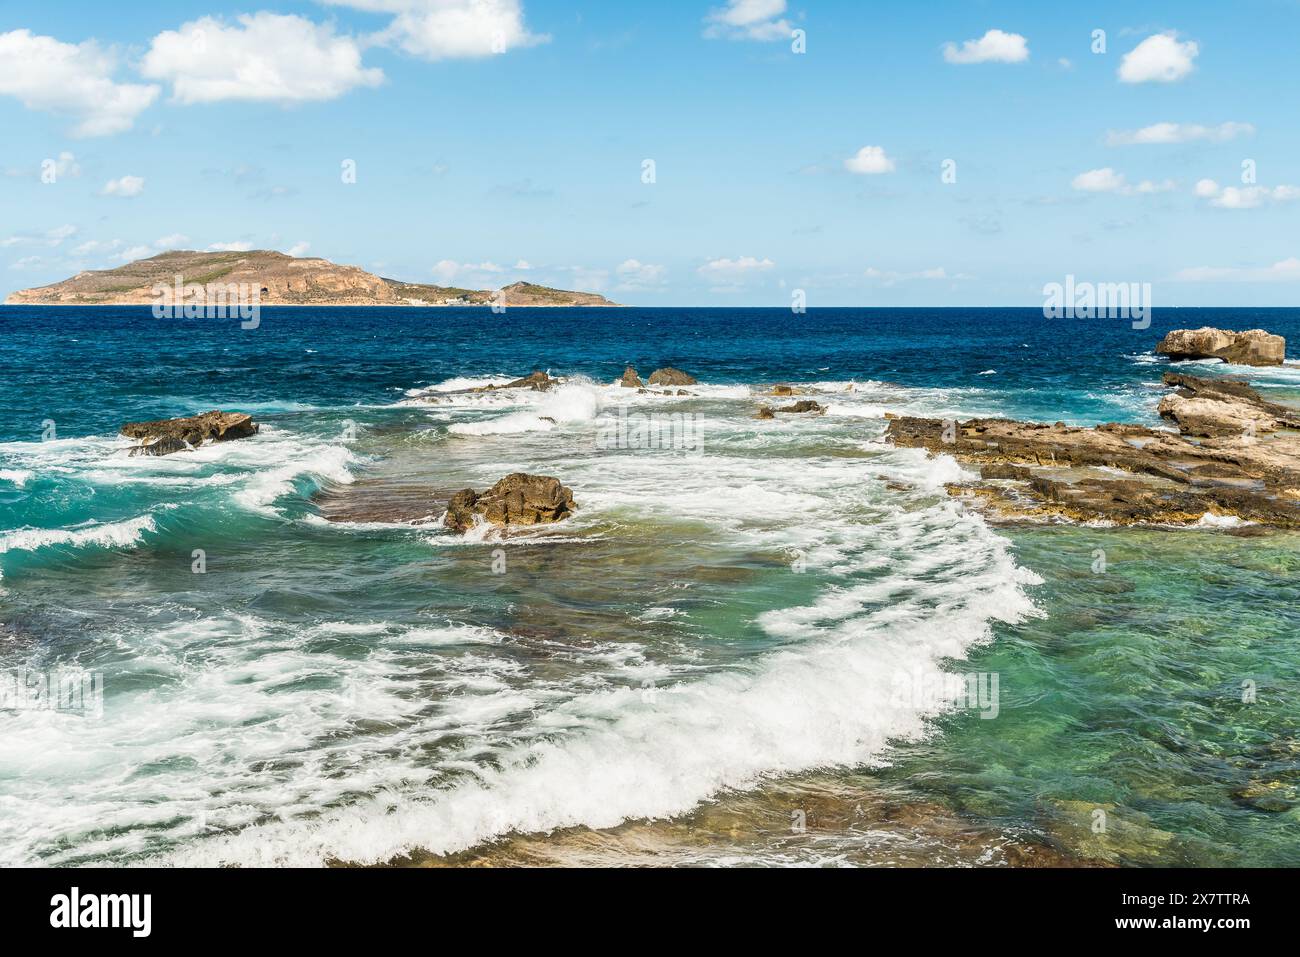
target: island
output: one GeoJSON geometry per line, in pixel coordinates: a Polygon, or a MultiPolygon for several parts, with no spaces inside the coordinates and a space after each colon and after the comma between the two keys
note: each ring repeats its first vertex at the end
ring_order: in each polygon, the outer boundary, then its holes
{"type": "Polygon", "coordinates": [[[261,250],[242,252],[170,251],[108,270],[85,271],[55,284],[14,292],[6,298],[5,305],[148,305],[157,301],[159,288],[222,287],[239,286],[256,290],[261,305],[326,306],[611,306],[619,305],[598,294],[557,289],[521,281],[490,291],[407,282],[380,277],[355,266],[336,264],[325,259],[293,257],[277,251],[261,250]]]}

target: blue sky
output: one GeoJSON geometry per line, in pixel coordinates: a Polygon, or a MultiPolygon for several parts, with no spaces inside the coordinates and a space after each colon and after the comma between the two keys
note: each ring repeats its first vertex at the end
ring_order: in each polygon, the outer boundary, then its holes
{"type": "Polygon", "coordinates": [[[615,3],[566,0],[337,0],[316,2],[194,0],[119,5],[59,1],[4,5],[0,28],[0,292],[37,285],[173,248],[274,248],[349,263],[396,278],[493,288],[518,279],[597,291],[633,304],[786,305],[800,288],[810,305],[1038,305],[1049,281],[1151,282],[1155,305],[1295,305],[1300,288],[1300,90],[1295,67],[1300,1],[1144,3],[854,2],[847,0],[665,0],[615,3]],[[1093,52],[1095,30],[1105,30],[1105,52],[1093,52]],[[355,162],[356,182],[343,182],[346,160],[355,162]]]}

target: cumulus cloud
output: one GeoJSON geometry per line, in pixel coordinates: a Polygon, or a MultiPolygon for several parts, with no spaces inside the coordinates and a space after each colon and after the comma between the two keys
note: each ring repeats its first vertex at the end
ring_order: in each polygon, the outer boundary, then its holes
{"type": "Polygon", "coordinates": [[[233,242],[221,242],[212,244],[207,247],[206,251],[211,252],[244,252],[251,251],[253,247],[253,243],[246,241],[235,241],[233,242]]]}
{"type": "Polygon", "coordinates": [[[49,36],[38,36],[25,29],[0,34],[0,94],[13,96],[29,109],[70,116],[76,121],[70,133],[79,137],[105,136],[130,129],[138,115],[155,101],[159,93],[158,86],[115,82],[114,77],[117,67],[116,57],[91,41],[75,45],[61,42],[49,36]]]}
{"type": "Polygon", "coordinates": [[[775,267],[775,263],[769,258],[758,259],[754,257],[745,256],[734,259],[724,258],[713,260],[700,267],[698,272],[709,279],[731,282],[740,281],[750,275],[766,271],[775,267]]]}
{"type": "Polygon", "coordinates": [[[1212,267],[1206,266],[1186,268],[1176,274],[1175,279],[1190,282],[1255,282],[1300,281],[1300,258],[1292,257],[1264,267],[1212,267]]]}
{"type": "Polygon", "coordinates": [[[339,97],[355,87],[375,87],[385,79],[381,70],[362,66],[360,49],[354,38],[336,35],[331,24],[319,25],[298,16],[261,12],[237,16],[237,26],[207,16],[156,36],[140,67],[144,76],[172,83],[172,100],[184,104],[209,103],[227,100],[290,102],[327,100],[339,97]]]}
{"type": "Polygon", "coordinates": [[[310,242],[304,241],[300,241],[289,248],[286,252],[287,255],[297,258],[306,256],[311,246],[310,242]]]}
{"type": "Polygon", "coordinates": [[[911,272],[903,272],[888,270],[880,270],[874,267],[868,267],[864,274],[867,278],[879,281],[886,286],[891,286],[899,282],[910,281],[926,281],[965,280],[973,277],[960,273],[949,275],[944,267],[937,267],[911,272]]]}
{"type": "Polygon", "coordinates": [[[1077,175],[1072,181],[1072,187],[1077,190],[1091,192],[1115,192],[1123,189],[1126,185],[1125,175],[1116,173],[1111,167],[1105,167],[1088,171],[1077,175]]]}
{"type": "Polygon", "coordinates": [[[1256,208],[1269,203],[1290,202],[1300,198],[1300,187],[1284,185],[1274,187],[1254,186],[1220,188],[1213,180],[1203,179],[1197,183],[1194,191],[1198,197],[1208,199],[1213,207],[1228,209],[1245,209],[1256,208]]]}
{"type": "Polygon", "coordinates": [[[787,5],[786,0],[728,0],[725,7],[712,9],[706,18],[705,36],[711,38],[723,38],[767,41],[790,38],[792,31],[791,24],[781,16],[786,12],[787,5]]]}
{"type": "Polygon", "coordinates": [[[1176,144],[1197,141],[1224,142],[1240,136],[1254,135],[1255,128],[1251,123],[1227,122],[1214,126],[1161,122],[1133,131],[1108,131],[1107,144],[1112,146],[1156,144],[1176,144]]]}
{"type": "Polygon", "coordinates": [[[951,64],[973,64],[989,62],[1011,63],[1022,62],[1029,58],[1029,51],[1026,38],[1020,34],[1008,33],[998,29],[991,29],[978,39],[967,40],[959,47],[953,42],[946,43],[943,48],[944,59],[951,64]]]}
{"type": "Polygon", "coordinates": [[[520,0],[322,0],[327,3],[367,11],[395,14],[389,25],[371,38],[373,42],[397,46],[407,52],[431,60],[484,57],[549,42],[549,35],[531,33],[525,24],[523,6],[520,0]]]}
{"type": "Polygon", "coordinates": [[[1199,53],[1198,43],[1191,41],[1179,41],[1173,32],[1151,35],[1123,57],[1118,73],[1119,80],[1126,83],[1161,82],[1167,83],[1181,80],[1191,73],[1194,67],[1193,61],[1199,53]]]}
{"type": "Polygon", "coordinates": [[[78,230],[76,226],[68,224],[50,229],[38,234],[20,234],[12,236],[0,241],[0,248],[38,245],[52,248],[60,246],[63,242],[76,234],[78,230]]]}
{"type": "Polygon", "coordinates": [[[887,156],[883,147],[877,146],[864,146],[853,156],[844,161],[845,168],[856,174],[871,175],[892,172],[895,168],[895,162],[887,156]]]}
{"type": "Polygon", "coordinates": [[[505,267],[490,261],[475,264],[469,263],[461,263],[450,260],[441,260],[433,267],[432,272],[435,278],[442,285],[451,285],[459,276],[468,281],[479,279],[486,275],[495,275],[505,272],[505,267]]]}
{"type": "Polygon", "coordinates": [[[1170,192],[1177,188],[1177,184],[1171,179],[1157,180],[1146,179],[1131,185],[1124,175],[1109,167],[1105,167],[1081,173],[1072,179],[1072,189],[1085,192],[1108,193],[1123,195],[1150,194],[1170,192]]]}
{"type": "Polygon", "coordinates": [[[632,290],[648,288],[662,284],[666,273],[665,267],[661,265],[646,264],[634,259],[627,259],[616,267],[615,272],[619,282],[620,288],[632,290]]]}
{"type": "Polygon", "coordinates": [[[124,198],[130,198],[140,195],[144,189],[145,181],[143,177],[131,175],[125,175],[117,179],[111,180],[105,184],[101,192],[104,196],[116,196],[124,198]]]}

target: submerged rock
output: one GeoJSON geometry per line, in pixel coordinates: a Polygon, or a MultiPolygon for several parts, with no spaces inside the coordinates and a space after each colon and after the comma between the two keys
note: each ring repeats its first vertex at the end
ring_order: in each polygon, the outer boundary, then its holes
{"type": "Polygon", "coordinates": [[[497,526],[546,524],[559,521],[569,516],[576,507],[571,490],[552,477],[513,472],[481,494],[466,488],[451,497],[444,522],[447,527],[459,532],[466,531],[476,525],[476,515],[497,526]]]}
{"type": "Polygon", "coordinates": [[[1229,363],[1257,366],[1282,365],[1285,358],[1285,338],[1260,329],[1237,332],[1209,327],[1194,330],[1182,329],[1170,331],[1156,347],[1156,353],[1166,355],[1172,360],[1219,358],[1229,363]]]}
{"type": "Polygon", "coordinates": [[[647,381],[649,385],[661,385],[680,386],[697,384],[697,380],[690,375],[678,369],[671,367],[664,367],[651,373],[647,381]]]}
{"type": "Polygon", "coordinates": [[[769,420],[775,418],[775,414],[771,407],[764,405],[759,408],[755,418],[762,420],[769,420]]]}
{"type": "Polygon", "coordinates": [[[198,447],[206,441],[227,441],[251,436],[259,432],[259,425],[247,414],[213,410],[196,416],[144,422],[128,423],[121,428],[120,433],[142,443],[131,450],[130,455],[165,455],[198,447]]]}
{"type": "Polygon", "coordinates": [[[792,396],[796,393],[793,387],[787,384],[778,384],[773,386],[769,394],[773,396],[792,396]]]}
{"type": "Polygon", "coordinates": [[[626,367],[619,384],[623,387],[628,388],[644,388],[645,383],[640,379],[634,367],[630,366],[626,367]]]}

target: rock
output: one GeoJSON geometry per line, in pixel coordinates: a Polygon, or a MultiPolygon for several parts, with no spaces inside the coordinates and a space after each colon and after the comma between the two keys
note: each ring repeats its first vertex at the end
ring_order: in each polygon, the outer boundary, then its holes
{"type": "Polygon", "coordinates": [[[576,507],[571,490],[552,477],[513,473],[498,482],[481,495],[470,488],[459,491],[449,501],[444,525],[460,533],[474,527],[476,515],[497,526],[546,524],[560,521],[569,516],[576,507]]]}
{"type": "Polygon", "coordinates": [[[697,379],[684,372],[672,367],[666,367],[653,371],[648,380],[648,385],[658,385],[681,386],[697,384],[697,379]]]}
{"type": "Polygon", "coordinates": [[[1166,373],[1163,380],[1166,385],[1178,387],[1176,393],[1165,397],[1159,405],[1159,415],[1176,422],[1182,434],[1205,437],[1220,436],[1252,437],[1281,428],[1300,428],[1300,414],[1283,406],[1263,400],[1254,389],[1241,380],[1202,378],[1174,373],[1166,373]]]}
{"type": "Polygon", "coordinates": [[[496,391],[501,389],[526,388],[535,391],[548,391],[554,386],[559,384],[559,380],[550,377],[548,373],[541,371],[535,371],[529,375],[502,385],[491,384],[484,386],[472,388],[466,391],[476,393],[496,391]]]}
{"type": "Polygon", "coordinates": [[[802,400],[789,406],[775,409],[776,413],[805,414],[803,413],[824,414],[827,409],[815,401],[809,400],[802,400]]]}
{"type": "Polygon", "coordinates": [[[773,387],[769,394],[773,396],[793,396],[795,393],[793,387],[787,384],[778,384],[773,386],[773,387]]]}
{"type": "Polygon", "coordinates": [[[886,433],[896,446],[925,448],[979,466],[981,483],[949,485],[949,493],[975,496],[998,517],[1062,517],[1079,521],[1107,520],[1122,524],[1195,524],[1207,514],[1230,516],[1275,527],[1300,529],[1300,427],[1300,413],[1262,398],[1247,384],[1231,380],[1213,380],[1168,373],[1164,382],[1179,389],[1161,403],[1162,413],[1179,422],[1184,434],[1205,436],[1195,439],[1168,431],[1115,423],[1089,428],[1019,422],[1003,419],[974,419],[958,423],[954,431],[944,420],[901,417],[889,420],[886,433]],[[1253,431],[1242,432],[1242,424],[1253,425],[1253,431]]]}
{"type": "Polygon", "coordinates": [[[127,437],[139,440],[141,444],[131,450],[130,455],[164,455],[199,447],[205,441],[227,441],[251,436],[259,432],[259,426],[248,414],[214,411],[195,416],[146,422],[127,423],[119,431],[127,437]]]}
{"type": "Polygon", "coordinates": [[[637,374],[635,368],[629,365],[626,368],[620,381],[620,386],[627,388],[644,388],[644,384],[637,374]]]}
{"type": "Polygon", "coordinates": [[[774,419],[775,415],[771,407],[765,405],[760,407],[755,417],[761,420],[767,420],[774,419]]]}
{"type": "Polygon", "coordinates": [[[1285,338],[1260,329],[1237,332],[1207,327],[1194,330],[1180,329],[1169,332],[1156,347],[1156,353],[1166,355],[1173,361],[1192,359],[1219,358],[1229,363],[1257,366],[1282,365],[1285,358],[1285,338]]]}

